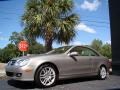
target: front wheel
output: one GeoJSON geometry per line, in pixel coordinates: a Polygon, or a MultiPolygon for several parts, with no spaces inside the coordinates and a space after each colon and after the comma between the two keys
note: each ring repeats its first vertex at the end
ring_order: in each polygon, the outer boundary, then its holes
{"type": "Polygon", "coordinates": [[[98,77],[99,75],[99,79],[103,80],[106,79],[107,75],[107,68],[106,70],[105,66],[101,66],[99,72],[98,77]]]}
{"type": "Polygon", "coordinates": [[[43,65],[37,70],[35,77],[35,80],[36,84],[40,86],[41,87],[49,87],[54,85],[57,79],[57,75],[56,70],[54,67],[54,66],[47,64],[43,65]]]}

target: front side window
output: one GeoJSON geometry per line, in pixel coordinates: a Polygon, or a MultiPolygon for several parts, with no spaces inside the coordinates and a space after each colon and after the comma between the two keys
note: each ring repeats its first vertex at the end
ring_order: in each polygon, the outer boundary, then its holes
{"type": "Polygon", "coordinates": [[[96,52],[90,49],[85,47],[78,46],[74,48],[69,52],[77,52],[79,56],[99,56],[96,52]]]}
{"type": "Polygon", "coordinates": [[[63,46],[65,47],[61,47],[54,49],[51,51],[45,54],[60,54],[64,53],[72,47],[70,46],[63,46]]]}

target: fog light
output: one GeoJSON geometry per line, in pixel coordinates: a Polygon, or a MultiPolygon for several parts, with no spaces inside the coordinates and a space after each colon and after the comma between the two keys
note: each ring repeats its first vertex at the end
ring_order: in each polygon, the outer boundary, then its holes
{"type": "Polygon", "coordinates": [[[18,73],[17,72],[16,77],[21,77],[22,75],[22,73],[18,73]]]}

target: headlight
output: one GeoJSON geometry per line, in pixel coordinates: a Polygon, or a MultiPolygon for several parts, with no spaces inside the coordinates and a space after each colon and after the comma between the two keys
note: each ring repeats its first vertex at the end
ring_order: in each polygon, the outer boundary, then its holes
{"type": "Polygon", "coordinates": [[[26,60],[19,59],[21,60],[17,60],[17,63],[16,61],[15,66],[20,66],[21,67],[26,65],[27,63],[28,65],[29,59],[24,59],[26,60]]]}

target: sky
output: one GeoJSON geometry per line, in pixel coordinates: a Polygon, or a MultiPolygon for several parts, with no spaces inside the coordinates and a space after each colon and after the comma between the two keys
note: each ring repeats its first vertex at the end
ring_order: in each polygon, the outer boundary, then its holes
{"type": "MultiPolygon", "coordinates": [[[[74,13],[78,14],[80,18],[78,25],[75,26],[75,29],[77,33],[76,36],[73,41],[70,42],[71,45],[83,45],[90,44],[94,39],[98,39],[103,41],[103,43],[111,43],[110,29],[109,14],[108,4],[108,0],[72,0],[74,1],[74,5],[73,12],[74,13]]],[[[23,14],[25,10],[25,6],[26,0],[0,0],[0,48],[4,48],[9,42],[10,44],[9,37],[11,36],[12,32],[16,31],[17,32],[21,32],[24,28],[21,24],[21,17],[23,14]]],[[[42,44],[44,44],[44,42],[42,39],[38,38],[37,41],[42,44]]],[[[61,46],[61,45],[54,42],[53,45],[53,47],[57,47],[61,46]]]]}

